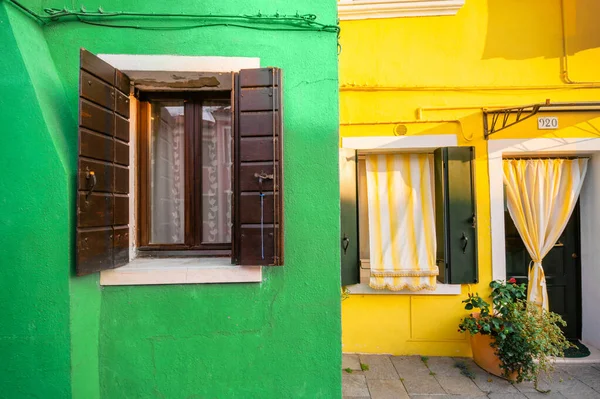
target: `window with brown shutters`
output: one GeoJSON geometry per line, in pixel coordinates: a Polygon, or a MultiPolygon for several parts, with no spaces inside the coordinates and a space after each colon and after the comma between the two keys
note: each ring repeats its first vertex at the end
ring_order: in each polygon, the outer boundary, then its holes
{"type": "Polygon", "coordinates": [[[129,125],[130,106],[129,102],[130,80],[125,74],[82,48],[80,75],[78,177],[77,181],[76,272],[81,275],[125,265],[130,261],[129,247],[134,244],[138,256],[231,256],[233,265],[283,265],[283,171],[281,70],[276,68],[245,70],[231,74],[235,83],[231,91],[187,91],[183,87],[179,93],[137,92],[137,130],[135,165],[130,165],[129,125]],[[130,244],[130,214],[136,214],[136,242],[130,244]],[[135,180],[136,191],[130,194],[130,166],[135,180]],[[130,196],[135,194],[136,211],[129,208],[130,196]],[[217,167],[210,156],[215,148],[217,167]]]}
{"type": "Polygon", "coordinates": [[[80,55],[79,141],[79,154],[77,188],[76,271],[79,276],[123,265],[129,261],[129,99],[130,84],[128,77],[86,50],[82,49],[80,55]]]}

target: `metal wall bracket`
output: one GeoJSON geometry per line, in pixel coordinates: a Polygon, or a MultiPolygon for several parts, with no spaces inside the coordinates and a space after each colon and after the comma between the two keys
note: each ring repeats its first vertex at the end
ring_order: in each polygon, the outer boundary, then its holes
{"type": "Polygon", "coordinates": [[[535,104],[518,107],[500,109],[496,110],[483,110],[484,134],[485,140],[491,135],[512,126],[533,116],[539,112],[540,106],[542,104],[535,104]]]}
{"type": "Polygon", "coordinates": [[[551,103],[548,99],[545,103],[541,103],[501,109],[483,109],[484,138],[487,140],[493,134],[503,130],[532,117],[540,112],[589,112],[591,111],[600,112],[600,102],[574,102],[568,103],[564,102],[558,103],[551,103]]]}

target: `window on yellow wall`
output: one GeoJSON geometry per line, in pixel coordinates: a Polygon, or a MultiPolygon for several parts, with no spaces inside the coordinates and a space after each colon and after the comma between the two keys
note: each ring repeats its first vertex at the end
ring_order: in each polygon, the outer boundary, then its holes
{"type": "MultiPolygon", "coordinates": [[[[435,262],[439,268],[438,281],[445,283],[471,283],[477,281],[476,243],[472,167],[473,149],[469,147],[440,148],[424,156],[429,167],[423,169],[429,174],[428,178],[434,194],[435,236],[431,238],[435,242],[423,243],[422,237],[418,248],[435,248],[435,262]]],[[[352,209],[348,213],[349,203],[347,196],[342,195],[342,270],[343,284],[347,285],[359,282],[365,284],[370,282],[380,288],[370,277],[381,276],[381,272],[371,273],[369,202],[366,157],[374,152],[355,153],[355,175],[354,179],[356,198],[355,204],[356,222],[352,223],[352,209]],[[354,231],[358,243],[355,253],[349,245],[354,231]],[[356,231],[352,229],[355,223],[356,231]]],[[[345,184],[352,186],[352,176],[341,173],[342,194],[352,192],[352,188],[344,188],[345,184]]],[[[402,270],[420,267],[404,260],[398,268],[402,270]]],[[[408,215],[401,208],[395,216],[403,217],[408,215]]],[[[418,216],[414,225],[416,231],[423,231],[415,224],[423,221],[418,216]]],[[[415,209],[417,215],[421,214],[422,209],[415,209]]],[[[418,290],[418,284],[409,287],[418,290]]],[[[404,235],[405,231],[399,231],[398,236],[404,235]]],[[[419,192],[419,188],[415,188],[414,192],[419,192]]],[[[435,285],[435,281],[427,285],[435,285]]],[[[352,159],[345,156],[345,160],[352,159]]],[[[389,208],[389,201],[385,206],[389,208]]]]}

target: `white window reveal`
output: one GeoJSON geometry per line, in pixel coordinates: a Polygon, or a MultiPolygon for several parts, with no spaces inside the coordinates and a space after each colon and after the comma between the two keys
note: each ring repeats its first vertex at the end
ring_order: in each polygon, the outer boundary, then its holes
{"type": "MultiPolygon", "coordinates": [[[[134,80],[139,93],[157,91],[152,82],[161,80],[161,89],[169,89],[173,83],[175,73],[188,79],[205,80],[207,76],[240,73],[240,90],[263,85],[266,80],[270,87],[281,87],[279,69],[257,69],[260,65],[259,58],[122,55],[104,55],[100,58],[82,49],[84,85],[82,105],[96,112],[87,112],[93,120],[84,122],[93,126],[82,125],[86,139],[114,140],[116,147],[109,142],[104,146],[86,146],[80,156],[93,158],[79,163],[89,167],[79,173],[79,197],[91,203],[98,198],[118,198],[120,212],[113,212],[116,216],[100,223],[84,212],[78,212],[78,263],[77,273],[81,275],[101,270],[101,285],[176,284],[262,282],[262,264],[283,263],[283,254],[273,248],[283,248],[283,237],[274,245],[245,245],[240,239],[240,250],[235,252],[236,259],[224,258],[190,256],[182,258],[172,257],[138,258],[140,236],[134,237],[139,228],[136,195],[136,179],[140,158],[135,150],[141,148],[136,136],[141,102],[130,96],[129,76],[134,80]],[[119,94],[117,103],[104,104],[98,94],[107,91],[119,94]],[[96,167],[99,160],[119,171],[118,178],[106,179],[107,168],[96,167]],[[96,150],[117,148],[100,154],[87,154],[90,147],[96,150]],[[103,123],[117,118],[119,123],[103,123]],[[132,119],[131,124],[126,122],[129,115],[132,119]],[[87,128],[99,133],[87,133],[87,128]],[[97,117],[106,114],[111,118],[97,117]],[[91,233],[102,237],[90,237],[91,233]]],[[[185,172],[186,155],[176,151],[181,144],[182,103],[173,103],[178,97],[155,98],[156,112],[150,112],[152,98],[146,99],[148,131],[155,131],[157,140],[146,144],[148,155],[154,155],[154,172],[163,177],[149,186],[147,196],[152,203],[161,204],[162,212],[157,212],[147,225],[153,233],[150,241],[181,246],[184,234],[182,216],[188,207],[182,199],[182,177],[185,172]],[[151,116],[162,124],[151,124],[151,116]],[[165,220],[163,207],[171,217],[165,220]],[[157,181],[167,186],[158,188],[157,181]]],[[[230,105],[227,101],[215,98],[203,103],[203,109],[193,115],[203,115],[195,119],[202,128],[202,143],[203,165],[193,170],[206,170],[206,180],[217,184],[214,192],[207,192],[207,202],[214,200],[213,206],[195,213],[202,216],[202,224],[197,226],[205,241],[213,245],[227,245],[232,239],[230,196],[243,190],[229,187],[234,164],[240,159],[232,156],[230,139],[233,129],[229,123],[230,105]]],[[[264,111],[254,104],[239,106],[243,112],[264,111]]],[[[279,184],[267,183],[264,189],[281,188],[279,184]]],[[[281,133],[281,126],[273,125],[272,135],[281,133]]],[[[253,120],[243,128],[253,129],[258,124],[253,120]]],[[[242,175],[253,175],[240,165],[242,175]]],[[[273,156],[275,150],[260,152],[273,156]]],[[[280,226],[279,219],[273,219],[273,225],[280,226]]],[[[202,97],[199,92],[194,94],[196,101],[202,97]]],[[[257,212],[245,212],[254,218],[257,212]]],[[[236,226],[236,232],[248,226],[236,226]]],[[[218,87],[222,91],[233,87],[218,87]]],[[[273,194],[270,198],[282,198],[273,194]]]]}

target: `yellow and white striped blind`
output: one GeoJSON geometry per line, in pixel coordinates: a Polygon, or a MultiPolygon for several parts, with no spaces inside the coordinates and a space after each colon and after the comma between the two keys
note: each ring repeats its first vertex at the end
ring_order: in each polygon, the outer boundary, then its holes
{"type": "Polygon", "coordinates": [[[436,246],[432,168],[427,154],[378,154],[365,156],[366,166],[368,198],[370,259],[371,269],[370,286],[375,289],[388,289],[394,291],[406,289],[412,290],[435,289],[438,270],[435,260],[436,246]]]}

